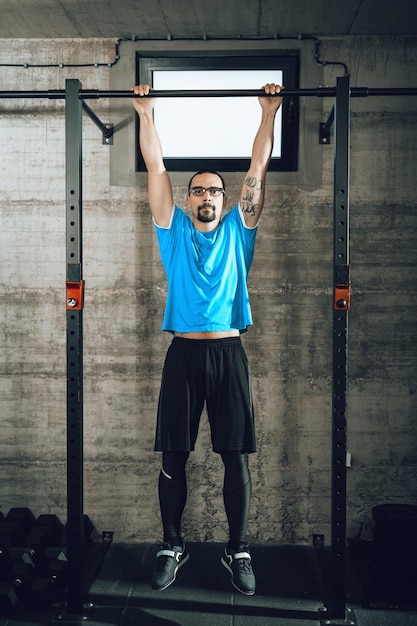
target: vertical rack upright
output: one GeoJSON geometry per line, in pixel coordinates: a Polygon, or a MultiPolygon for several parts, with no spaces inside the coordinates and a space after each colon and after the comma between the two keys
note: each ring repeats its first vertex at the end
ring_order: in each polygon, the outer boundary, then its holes
{"type": "Polygon", "coordinates": [[[349,75],[337,78],[335,105],[334,189],[334,234],[333,257],[334,272],[333,279],[334,294],[333,313],[333,378],[332,401],[332,484],[331,517],[330,597],[329,616],[332,621],[325,623],[346,623],[346,587],[346,452],[347,448],[346,421],[347,368],[348,356],[348,313],[350,306],[349,230],[349,186],[350,126],[350,98],[349,75]]]}
{"type": "Polygon", "coordinates": [[[81,615],[83,610],[82,595],[84,564],[83,542],[84,538],[83,493],[83,292],[82,265],[82,103],[80,96],[81,82],[69,78],[66,83],[65,105],[66,113],[66,267],[67,363],[67,551],[68,565],[67,610],[69,615],[81,615]]]}

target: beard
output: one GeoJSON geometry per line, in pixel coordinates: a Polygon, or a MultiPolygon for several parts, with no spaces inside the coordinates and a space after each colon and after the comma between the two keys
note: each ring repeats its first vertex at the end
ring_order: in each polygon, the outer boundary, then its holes
{"type": "Polygon", "coordinates": [[[198,220],[204,223],[208,223],[215,220],[216,214],[215,206],[207,202],[198,207],[198,217],[197,215],[198,220]]]}

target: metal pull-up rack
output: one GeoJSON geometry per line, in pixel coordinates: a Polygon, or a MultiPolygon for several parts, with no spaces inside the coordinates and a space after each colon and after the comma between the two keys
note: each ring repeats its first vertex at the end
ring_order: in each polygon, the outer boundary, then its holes
{"type": "MultiPolygon", "coordinates": [[[[83,340],[83,306],[84,282],[82,270],[82,114],[84,109],[103,134],[103,142],[112,143],[113,129],[112,124],[103,124],[85,101],[100,98],[129,98],[136,97],[131,90],[117,91],[84,90],[78,79],[67,79],[65,90],[29,91],[0,91],[0,98],[35,98],[65,99],[66,139],[66,299],[67,321],[67,496],[68,562],[67,617],[72,621],[87,619],[83,595],[84,558],[83,553],[83,340]]],[[[349,168],[350,98],[376,96],[417,96],[417,88],[383,88],[349,87],[349,75],[337,79],[336,88],[322,87],[314,89],[286,89],[272,97],[334,97],[334,105],[327,122],[319,126],[327,144],[330,137],[330,129],[334,121],[334,154],[333,339],[332,443],[332,466],[330,574],[328,578],[328,597],[320,616],[322,623],[336,626],[355,623],[354,616],[346,607],[346,413],[348,314],[350,307],[349,228],[349,168]]],[[[264,90],[219,90],[155,91],[144,97],[256,97],[265,96],[264,90]]],[[[60,620],[65,620],[66,616],[60,615],[60,620]]]]}

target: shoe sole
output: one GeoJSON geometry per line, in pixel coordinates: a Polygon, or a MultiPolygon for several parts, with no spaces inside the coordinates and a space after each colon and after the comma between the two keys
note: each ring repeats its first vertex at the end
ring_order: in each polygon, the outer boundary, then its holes
{"type": "Polygon", "coordinates": [[[156,591],[162,591],[166,589],[175,582],[178,570],[183,565],[189,560],[190,556],[188,553],[178,564],[173,573],[173,577],[172,578],[168,583],[161,587],[156,587],[152,585],[152,588],[156,591]]]}
{"type": "Polygon", "coordinates": [[[233,579],[233,571],[222,555],[221,560],[221,562],[224,567],[228,570],[231,575],[231,581],[233,586],[241,593],[245,595],[251,596],[255,594],[255,590],[247,591],[249,590],[244,590],[238,587],[235,583],[233,579]]]}

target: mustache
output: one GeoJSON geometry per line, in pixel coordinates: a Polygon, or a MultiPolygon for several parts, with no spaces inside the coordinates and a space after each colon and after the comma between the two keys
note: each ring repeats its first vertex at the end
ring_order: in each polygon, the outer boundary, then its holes
{"type": "Polygon", "coordinates": [[[208,208],[215,209],[215,206],[209,202],[204,202],[202,205],[198,206],[198,210],[200,211],[200,210],[208,208]]]}

